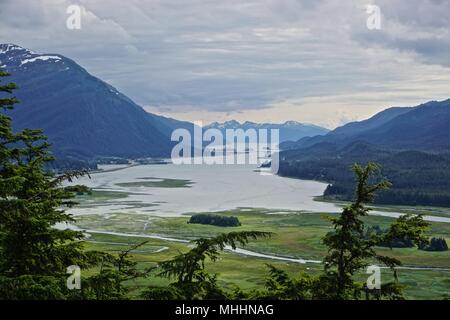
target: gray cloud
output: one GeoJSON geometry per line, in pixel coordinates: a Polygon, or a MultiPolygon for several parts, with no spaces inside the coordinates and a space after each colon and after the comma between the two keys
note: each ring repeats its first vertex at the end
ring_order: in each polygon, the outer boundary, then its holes
{"type": "Polygon", "coordinates": [[[391,1],[381,0],[376,2],[382,10],[383,16],[383,28],[377,32],[371,32],[367,30],[360,30],[354,33],[354,38],[364,45],[384,47],[395,49],[403,52],[416,54],[419,61],[424,63],[435,64],[439,64],[448,67],[450,66],[450,31],[449,25],[450,17],[450,2],[443,0],[427,0],[391,1]]]}
{"type": "Polygon", "coordinates": [[[247,111],[261,110],[269,116],[278,117],[277,106],[288,105],[293,109],[285,114],[285,118],[296,117],[300,120],[314,113],[315,103],[324,103],[319,97],[336,97],[341,105],[326,103],[332,111],[349,104],[357,117],[365,116],[369,111],[352,107],[361,103],[361,94],[374,103],[385,105],[418,102],[428,98],[437,98],[448,92],[449,77],[438,76],[448,72],[450,41],[449,29],[450,3],[446,1],[417,0],[409,1],[376,0],[383,13],[382,29],[378,31],[367,30],[365,6],[369,1],[322,0],[318,1],[272,0],[226,1],[204,0],[127,0],[77,0],[1,0],[0,5],[0,42],[13,42],[41,52],[57,52],[72,58],[91,72],[115,86],[136,101],[154,111],[180,113],[206,110],[214,114],[221,113],[231,117],[235,115],[245,117],[247,111]],[[66,7],[76,2],[85,7],[81,31],[65,29],[66,7]],[[430,79],[436,79],[431,89],[430,79]]]}

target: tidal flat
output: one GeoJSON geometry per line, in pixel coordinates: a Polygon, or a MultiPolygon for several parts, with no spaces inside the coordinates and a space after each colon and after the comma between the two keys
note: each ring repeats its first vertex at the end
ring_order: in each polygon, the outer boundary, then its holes
{"type": "MultiPolygon", "coordinates": [[[[76,196],[80,206],[69,211],[76,217],[76,227],[88,231],[87,248],[117,252],[143,240],[150,241],[132,254],[141,267],[157,264],[191,248],[189,241],[201,237],[209,237],[232,231],[265,231],[274,233],[271,238],[251,242],[244,248],[254,255],[244,252],[224,251],[217,263],[208,262],[207,269],[219,275],[219,281],[226,287],[232,289],[233,282],[246,289],[261,289],[267,275],[267,262],[280,267],[293,275],[303,272],[317,274],[324,267],[320,262],[326,254],[326,248],[321,242],[322,237],[331,230],[331,224],[327,217],[336,215],[344,204],[314,201],[327,185],[322,183],[262,175],[247,168],[216,168],[217,170],[197,168],[188,173],[186,168],[165,165],[161,166],[139,166],[92,175],[92,180],[84,178],[76,184],[82,183],[94,189],[91,195],[76,196]],[[189,216],[196,213],[207,213],[237,216],[242,225],[238,227],[221,227],[206,225],[188,224],[189,216]],[[266,184],[274,184],[275,188],[267,188],[266,184]],[[153,185],[141,185],[149,181],[153,185]],[[306,263],[293,262],[305,260],[306,263]]],[[[406,298],[437,299],[450,294],[450,252],[429,252],[411,248],[391,249],[379,247],[378,252],[398,258],[403,262],[404,268],[398,270],[400,283],[404,285],[406,298]]],[[[450,224],[436,221],[431,223],[430,236],[444,238],[450,243],[450,224]]],[[[366,225],[378,225],[383,228],[393,221],[392,217],[373,215],[364,218],[366,225]]],[[[433,214],[429,208],[402,207],[398,212],[395,207],[376,208],[394,214],[418,211],[433,214]]],[[[149,279],[133,281],[129,283],[137,297],[149,279]]],[[[165,284],[167,280],[152,276],[150,280],[152,285],[165,284]]],[[[384,281],[392,280],[387,270],[383,270],[384,281]]],[[[446,211],[441,208],[435,216],[446,216],[446,211]]],[[[365,277],[363,271],[358,277],[365,277]]]]}

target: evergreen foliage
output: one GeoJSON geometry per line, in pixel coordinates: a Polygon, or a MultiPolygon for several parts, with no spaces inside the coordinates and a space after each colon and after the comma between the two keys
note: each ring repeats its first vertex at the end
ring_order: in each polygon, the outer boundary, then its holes
{"type": "MultiPolygon", "coordinates": [[[[28,129],[13,134],[11,123],[11,119],[2,112],[0,118],[0,271],[2,287],[6,296],[12,298],[39,298],[42,294],[48,298],[60,298],[65,290],[62,286],[67,266],[74,265],[87,268],[95,262],[94,253],[84,251],[80,241],[83,236],[81,232],[55,228],[55,225],[74,222],[73,218],[60,208],[73,205],[73,195],[60,187],[61,182],[66,179],[71,179],[82,174],[78,172],[70,173],[57,177],[43,170],[44,165],[54,159],[48,152],[49,145],[41,131],[28,129]],[[30,287],[28,295],[24,289],[30,287]]],[[[9,94],[6,98],[0,98],[0,107],[3,111],[12,108],[18,101],[12,94],[17,87],[13,84],[0,85],[0,91],[9,94]]],[[[0,77],[7,77],[8,73],[0,71],[0,77]]]]}
{"type": "MultiPolygon", "coordinates": [[[[392,248],[396,242],[410,243],[426,250],[437,250],[448,249],[445,239],[432,239],[431,244],[425,235],[428,225],[420,215],[405,215],[400,217],[384,231],[376,230],[368,231],[362,219],[371,210],[364,205],[373,201],[377,193],[388,188],[391,184],[384,179],[377,180],[381,167],[371,162],[364,167],[354,164],[353,169],[356,176],[356,187],[353,202],[344,208],[339,217],[329,218],[334,229],[324,237],[323,242],[329,249],[324,261],[324,272],[319,276],[304,274],[292,279],[285,271],[269,265],[269,272],[264,291],[245,292],[236,286],[235,291],[229,291],[219,286],[216,274],[212,275],[205,270],[205,263],[218,261],[221,252],[226,249],[236,249],[238,245],[244,246],[251,240],[271,237],[271,233],[255,231],[233,232],[212,238],[201,238],[194,241],[192,249],[154,267],[140,270],[130,256],[131,251],[144,244],[139,244],[117,254],[87,251],[83,247],[84,233],[57,226],[73,223],[75,219],[62,209],[76,204],[73,200],[74,193],[87,192],[87,188],[80,186],[61,188],[62,181],[70,181],[86,172],[70,172],[57,176],[43,168],[53,160],[46,138],[40,130],[26,129],[17,133],[13,132],[10,118],[0,111],[0,298],[5,299],[88,299],[109,300],[126,299],[130,297],[127,282],[134,279],[147,277],[154,271],[157,276],[174,280],[167,287],[149,286],[141,296],[146,299],[320,299],[402,299],[401,288],[397,281],[382,284],[381,289],[369,290],[365,284],[356,280],[357,273],[376,261],[390,268],[396,278],[396,267],[401,265],[400,260],[378,254],[375,247],[388,244],[392,248]],[[81,290],[69,291],[66,286],[66,267],[76,265],[84,270],[92,268],[89,276],[83,278],[81,290]]],[[[0,97],[0,110],[11,109],[19,101],[12,95],[17,85],[0,83],[0,92],[7,97],[0,97]]],[[[211,216],[201,216],[200,221],[212,223],[211,216]]],[[[233,219],[219,219],[220,223],[239,223],[233,219]]],[[[0,78],[7,77],[7,73],[0,71],[0,78]]]]}
{"type": "Polygon", "coordinates": [[[293,154],[287,153],[281,153],[285,161],[280,161],[279,175],[284,176],[310,180],[326,181],[329,185],[324,192],[325,199],[351,201],[354,194],[354,177],[349,169],[354,163],[367,164],[374,161],[382,165],[381,176],[387,178],[393,184],[392,189],[379,191],[374,203],[394,205],[408,205],[439,206],[446,207],[450,206],[450,153],[437,154],[418,151],[401,151],[380,149],[376,147],[358,143],[343,151],[332,149],[324,154],[314,150],[306,152],[293,154]]]}
{"type": "Polygon", "coordinates": [[[420,250],[421,249],[427,251],[446,251],[448,250],[448,246],[446,240],[443,238],[438,238],[432,237],[429,244],[421,246],[420,250]]]}
{"type": "Polygon", "coordinates": [[[224,216],[209,214],[197,214],[192,216],[191,216],[189,221],[188,222],[188,223],[193,224],[199,224],[212,225],[226,227],[236,227],[241,226],[241,223],[240,223],[238,218],[233,216],[224,216]]]}
{"type": "Polygon", "coordinates": [[[205,261],[208,259],[213,262],[218,260],[220,252],[228,246],[235,250],[238,244],[244,246],[252,239],[265,238],[270,237],[272,233],[262,232],[246,232],[234,232],[217,236],[209,239],[201,238],[194,241],[195,247],[187,253],[178,255],[171,260],[160,263],[158,267],[159,272],[158,276],[177,280],[170,284],[168,288],[163,289],[159,288],[151,288],[142,295],[148,299],[166,299],[175,297],[178,299],[225,299],[230,297],[228,293],[217,286],[217,276],[208,274],[205,270],[205,261]]]}

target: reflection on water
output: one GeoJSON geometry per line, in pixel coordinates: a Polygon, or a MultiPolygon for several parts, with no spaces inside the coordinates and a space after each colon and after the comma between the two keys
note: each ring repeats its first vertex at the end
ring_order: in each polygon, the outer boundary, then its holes
{"type": "MultiPolygon", "coordinates": [[[[168,165],[146,165],[130,167],[125,169],[93,174],[90,178],[84,177],[74,182],[76,184],[84,184],[94,189],[125,192],[130,193],[128,197],[108,200],[100,204],[71,209],[71,213],[76,214],[123,212],[130,213],[134,212],[145,213],[161,216],[175,216],[191,212],[207,212],[234,209],[238,207],[249,207],[288,210],[298,210],[324,212],[336,212],[340,209],[334,204],[313,201],[313,197],[321,195],[326,187],[324,183],[285,178],[274,175],[263,175],[255,171],[256,165],[168,165]],[[129,184],[122,184],[132,182],[142,182],[144,178],[179,179],[192,181],[191,187],[171,187],[170,184],[164,187],[147,186],[141,183],[129,184]]],[[[108,170],[108,165],[102,167],[108,170]]]]}

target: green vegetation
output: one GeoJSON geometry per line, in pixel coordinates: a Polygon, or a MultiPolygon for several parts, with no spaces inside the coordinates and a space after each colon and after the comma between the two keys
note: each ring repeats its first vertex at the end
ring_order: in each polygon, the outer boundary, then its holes
{"type": "Polygon", "coordinates": [[[401,260],[377,253],[375,247],[383,243],[390,242],[394,239],[402,239],[411,240],[421,245],[427,243],[427,238],[423,235],[429,225],[419,216],[402,216],[394,223],[390,225],[388,231],[380,235],[372,233],[369,238],[364,237],[366,229],[361,217],[368,215],[369,209],[365,207],[364,203],[373,201],[376,192],[390,187],[390,183],[385,180],[375,183],[370,183],[379,169],[377,165],[370,163],[364,168],[354,164],[353,169],[357,177],[357,185],[355,195],[355,201],[350,205],[345,207],[340,215],[336,218],[330,218],[333,225],[334,231],[327,233],[323,240],[324,244],[328,247],[328,253],[324,259],[325,273],[320,279],[319,297],[324,297],[330,299],[348,299],[357,298],[364,293],[367,299],[371,296],[378,299],[384,297],[395,299],[402,297],[401,288],[397,281],[385,284],[377,290],[371,290],[363,283],[356,282],[354,277],[358,270],[364,269],[374,260],[378,261],[391,269],[396,279],[396,267],[401,265],[401,260]]]}
{"type": "Polygon", "coordinates": [[[192,183],[190,180],[177,179],[173,179],[163,178],[164,179],[150,177],[148,178],[139,178],[145,180],[151,180],[149,181],[144,181],[130,182],[118,183],[115,185],[122,187],[144,187],[165,188],[184,188],[191,187],[192,183]]]}
{"type": "MultiPolygon", "coordinates": [[[[412,239],[406,238],[405,239],[399,238],[395,238],[393,239],[389,239],[389,241],[384,241],[378,244],[380,246],[392,248],[410,248],[415,246],[414,242],[412,239]]],[[[374,236],[384,236],[390,231],[381,229],[379,226],[372,226],[368,228],[367,228],[365,233],[364,235],[365,239],[369,239],[374,236]]]]}
{"type": "MultiPolygon", "coordinates": [[[[211,264],[206,259],[205,270],[209,273],[218,275],[217,280],[219,285],[223,288],[231,291],[238,287],[245,291],[259,291],[263,289],[268,275],[268,263],[286,272],[289,276],[294,278],[303,272],[312,275],[319,275],[322,271],[322,265],[313,263],[301,264],[240,255],[226,251],[220,255],[220,261],[211,264]]],[[[181,252],[186,252],[190,249],[188,244],[174,242],[157,239],[151,239],[92,233],[86,244],[86,249],[106,252],[110,254],[116,254],[146,240],[148,242],[133,252],[132,260],[137,262],[138,269],[142,271],[147,268],[154,267],[160,262],[169,260],[181,252]]],[[[404,287],[404,295],[406,299],[439,299],[450,292],[450,271],[439,270],[397,269],[398,282],[404,287]]],[[[423,266],[428,265],[434,265],[433,256],[437,257],[442,256],[439,260],[442,267],[449,266],[450,261],[446,253],[423,252],[416,249],[393,249],[392,253],[408,265],[423,266]]],[[[124,284],[129,290],[130,298],[138,299],[150,284],[156,287],[164,287],[171,283],[169,279],[157,277],[150,278],[139,278],[128,281],[124,284]]],[[[267,239],[263,239],[247,244],[246,248],[253,247],[261,242],[274,241],[281,236],[281,231],[267,239]]],[[[392,281],[392,276],[388,269],[382,269],[382,283],[392,281]]],[[[364,270],[356,276],[363,281],[368,278],[364,270]]],[[[87,276],[96,270],[91,270],[82,274],[87,276]]],[[[391,253],[391,250],[382,249],[386,253],[391,253]]],[[[261,214],[261,218],[268,215],[261,214]]],[[[210,226],[197,226],[208,228],[210,226]]]]}
{"type": "MultiPolygon", "coordinates": [[[[409,240],[422,247],[428,245],[426,234],[428,227],[420,215],[404,215],[392,223],[378,220],[377,224],[385,228],[386,232],[364,236],[367,232],[366,222],[368,209],[365,204],[373,200],[375,192],[389,186],[387,181],[373,182],[378,167],[372,163],[365,167],[353,166],[357,179],[355,201],[343,209],[342,213],[329,218],[328,223],[322,222],[323,232],[318,234],[316,228],[302,221],[303,237],[316,237],[314,241],[323,264],[316,263],[312,270],[297,265],[277,263],[268,266],[265,281],[259,282],[256,288],[246,289],[254,280],[258,281],[261,268],[243,285],[242,274],[254,271],[255,266],[244,262],[261,260],[222,252],[249,245],[250,239],[268,243],[267,249],[279,253],[278,248],[289,244],[288,250],[302,245],[292,232],[290,241],[283,233],[283,242],[271,242],[274,227],[263,220],[236,227],[236,232],[224,234],[221,226],[186,224],[178,231],[187,235],[196,229],[203,232],[192,234],[193,241],[167,245],[161,245],[163,241],[143,236],[143,240],[122,248],[123,240],[105,241],[95,233],[87,246],[82,240],[86,237],[82,232],[56,228],[57,224],[75,223],[73,216],[64,212],[63,207],[75,205],[72,199],[75,193],[84,193],[78,197],[96,197],[84,194],[85,188],[78,186],[66,189],[61,186],[62,182],[80,176],[85,172],[72,172],[57,176],[43,169],[53,160],[48,150],[49,146],[41,131],[27,129],[13,134],[10,118],[0,113],[0,298],[5,299],[85,299],[108,300],[136,298],[154,299],[403,299],[403,289],[399,282],[398,272],[401,258],[417,257],[417,248],[403,248],[395,254],[393,250],[379,249],[379,245],[397,239],[409,240]],[[382,289],[370,290],[365,285],[363,273],[366,267],[377,260],[388,267],[384,273],[391,282],[384,282],[382,289]],[[70,266],[80,266],[83,271],[82,287],[71,291],[66,285],[67,275],[65,269],[70,266]],[[242,287],[232,285],[227,279],[241,278],[242,287]],[[233,261],[224,267],[221,265],[225,256],[233,261]],[[218,272],[228,271],[228,278],[220,279],[218,272]],[[150,260],[139,260],[148,256],[158,258],[150,260]],[[106,246],[117,250],[100,250],[106,246]],[[258,225],[258,230],[247,229],[258,225]]],[[[170,230],[172,221],[146,217],[149,227],[133,218],[118,227],[124,230],[137,230],[148,232],[157,224],[170,230]]],[[[298,231],[291,219],[303,218],[303,214],[297,215],[287,214],[282,218],[276,217],[282,227],[298,231]]],[[[164,179],[160,181],[144,181],[174,186],[185,185],[187,180],[164,179]]],[[[0,109],[10,109],[18,100],[9,96],[0,100],[0,109]]],[[[420,251],[421,255],[440,257],[442,263],[448,263],[444,252],[420,251]]],[[[15,84],[0,85],[0,92],[11,95],[15,84]]],[[[90,217],[81,218],[79,224],[99,223],[90,217]]],[[[117,215],[101,222],[123,218],[117,215]]],[[[109,222],[105,222],[103,227],[109,228],[109,222]]],[[[107,198],[115,195],[103,194],[107,198]]],[[[249,213],[249,219],[256,219],[249,213]]],[[[8,75],[0,72],[0,77],[8,75]]]]}
{"type": "MultiPolygon", "coordinates": [[[[327,247],[320,241],[329,231],[330,225],[326,219],[315,213],[306,213],[286,212],[279,214],[272,210],[243,208],[230,212],[221,212],[223,216],[235,216],[243,222],[242,226],[236,228],[237,231],[256,230],[275,233],[273,237],[248,244],[248,248],[254,251],[269,254],[310,259],[323,259],[327,252],[327,247]]],[[[208,238],[220,235],[222,228],[215,226],[185,224],[185,218],[167,218],[151,217],[143,215],[129,215],[117,213],[117,215],[104,221],[102,225],[98,225],[98,217],[90,216],[84,216],[80,219],[79,224],[92,229],[118,230],[131,233],[142,232],[142,224],[148,225],[144,232],[148,234],[163,234],[171,237],[183,239],[194,239],[200,234],[208,238]],[[121,221],[130,221],[130,217],[134,217],[138,223],[124,225],[121,221]]],[[[375,250],[377,256],[385,256],[385,259],[393,261],[402,260],[407,266],[424,267],[435,267],[450,268],[448,254],[421,251],[416,248],[407,248],[389,249],[381,247],[383,241],[401,236],[402,230],[409,229],[414,231],[413,225],[424,226],[420,219],[407,217],[398,220],[391,226],[392,218],[365,215],[360,217],[366,226],[365,233],[368,228],[378,226],[391,231],[377,239],[378,246],[375,250]]],[[[445,271],[396,269],[395,276],[383,270],[383,283],[389,279],[394,283],[398,280],[401,285],[405,287],[405,293],[407,297],[436,298],[442,297],[448,290],[445,279],[449,274],[445,271]],[[427,293],[423,291],[423,286],[428,287],[427,281],[433,282],[436,278],[427,280],[426,273],[433,274],[443,281],[427,293]]],[[[221,275],[217,282],[230,289],[230,283],[237,283],[253,290],[260,291],[263,287],[267,268],[261,269],[268,260],[245,257],[238,257],[245,260],[246,267],[250,260],[260,266],[259,272],[255,273],[256,266],[248,266],[253,273],[222,266],[222,259],[219,267],[212,266],[206,269],[217,270],[221,275]],[[247,275],[251,277],[243,283],[239,281],[236,272],[247,275]]],[[[444,223],[431,223],[427,234],[450,236],[450,227],[444,223]]],[[[283,269],[287,267],[289,276],[296,274],[293,270],[307,270],[295,263],[282,263],[283,269]]],[[[308,274],[320,274],[317,265],[308,264],[308,274]]],[[[355,272],[355,278],[365,279],[363,270],[355,272]]],[[[403,239],[409,235],[403,233],[403,239]]],[[[334,214],[330,217],[340,217],[334,214]]]]}
{"type": "MultiPolygon", "coordinates": [[[[61,186],[62,182],[74,180],[85,172],[70,172],[57,176],[43,169],[54,159],[48,151],[49,145],[41,130],[25,129],[17,133],[13,133],[11,119],[0,112],[0,298],[8,299],[126,299],[128,290],[123,283],[137,277],[145,276],[146,272],[139,272],[135,267],[137,263],[128,259],[130,249],[115,255],[102,252],[85,250],[81,241],[84,237],[83,232],[54,228],[58,224],[74,223],[74,219],[71,215],[64,212],[63,208],[73,206],[73,192],[67,190],[61,186]],[[82,269],[99,268],[97,272],[84,279],[83,290],[70,291],[66,283],[67,277],[66,271],[71,265],[82,269]]],[[[6,93],[8,97],[0,98],[0,110],[10,109],[19,101],[10,96],[16,87],[14,83],[0,85],[0,93],[6,93]]],[[[0,70],[0,78],[10,75],[0,70]]],[[[73,187],[78,191],[85,188],[73,187]]]]}
{"type": "Polygon", "coordinates": [[[422,250],[429,251],[446,251],[448,250],[448,246],[446,240],[443,238],[437,238],[433,237],[430,241],[430,243],[421,247],[422,250]]]}
{"type": "Polygon", "coordinates": [[[191,217],[188,222],[188,223],[193,224],[201,224],[218,226],[227,227],[236,227],[241,226],[241,223],[240,223],[238,218],[234,216],[224,216],[209,214],[198,214],[191,216],[191,217]]]}
{"type": "Polygon", "coordinates": [[[60,172],[75,171],[86,170],[91,171],[98,170],[97,162],[93,160],[89,160],[65,159],[56,159],[52,161],[44,164],[44,168],[49,171],[60,172]]]}
{"type": "Polygon", "coordinates": [[[140,209],[140,212],[145,212],[154,211],[153,207],[160,205],[157,202],[153,203],[144,203],[140,201],[125,200],[131,193],[127,192],[123,192],[95,189],[88,193],[80,194],[76,194],[77,208],[99,208],[103,206],[115,205],[118,204],[122,205],[126,205],[128,209],[134,208],[136,209],[140,209]]]}
{"type": "Polygon", "coordinates": [[[74,193],[77,195],[83,195],[85,194],[90,195],[92,194],[92,190],[86,186],[82,185],[76,185],[72,186],[68,186],[64,188],[65,190],[66,191],[74,193]]]}
{"type": "Polygon", "coordinates": [[[354,196],[353,187],[355,182],[354,177],[349,169],[354,163],[366,164],[371,161],[375,161],[383,166],[378,178],[388,178],[392,183],[392,188],[388,191],[381,191],[373,201],[380,204],[439,206],[444,207],[450,207],[450,154],[430,154],[418,151],[405,151],[399,152],[381,149],[361,143],[357,143],[339,152],[332,150],[328,153],[321,153],[288,151],[282,154],[285,160],[280,162],[280,168],[278,173],[282,176],[293,177],[302,179],[322,181],[330,183],[324,193],[325,199],[352,201],[354,196]]]}
{"type": "MultiPolygon", "coordinates": [[[[63,298],[68,290],[63,286],[66,266],[77,265],[84,268],[94,265],[98,255],[94,252],[84,251],[79,240],[83,238],[82,232],[67,230],[58,230],[52,227],[58,223],[72,223],[74,219],[59,208],[63,206],[71,206],[73,194],[60,187],[61,182],[78,177],[82,173],[74,172],[55,177],[43,170],[45,165],[53,160],[48,151],[49,145],[41,131],[28,129],[16,133],[12,131],[11,119],[1,113],[0,118],[0,280],[0,296],[6,299],[63,298]]],[[[11,109],[18,101],[14,98],[0,98],[0,109],[11,109]]],[[[0,86],[0,92],[12,93],[16,86],[12,83],[0,86]]],[[[6,72],[0,71],[0,77],[8,76],[6,72]]]]}
{"type": "Polygon", "coordinates": [[[104,190],[100,190],[96,189],[97,190],[91,190],[91,193],[87,194],[82,194],[87,197],[77,197],[77,200],[88,200],[96,202],[103,202],[105,201],[123,199],[128,197],[128,192],[121,192],[104,190]]]}
{"type": "MultiPolygon", "coordinates": [[[[242,224],[239,228],[234,226],[233,231],[247,231],[256,230],[274,233],[270,239],[262,239],[248,244],[246,248],[256,252],[273,255],[314,260],[322,260],[328,250],[321,240],[330,229],[331,225],[324,215],[317,213],[297,212],[293,211],[281,213],[275,210],[256,208],[240,208],[235,210],[219,212],[220,216],[236,216],[242,224]]],[[[77,217],[77,225],[84,229],[121,232],[133,234],[162,235],[171,238],[193,240],[201,236],[209,238],[219,235],[225,230],[221,227],[209,225],[186,224],[186,217],[157,217],[147,214],[125,213],[117,212],[106,217],[99,215],[85,215],[77,217]]],[[[392,255],[405,263],[405,265],[419,267],[431,266],[445,268],[450,268],[450,253],[430,252],[421,251],[414,248],[409,249],[378,247],[377,250],[382,254],[392,255]]],[[[442,237],[450,241],[450,224],[446,223],[430,222],[430,228],[426,234],[430,237],[442,237]]],[[[387,229],[394,219],[387,217],[369,215],[362,218],[367,228],[379,226],[383,229],[387,229]]],[[[337,214],[328,214],[325,216],[337,217],[337,214]]]]}
{"type": "Polygon", "coordinates": [[[205,259],[215,263],[219,258],[220,252],[222,252],[227,244],[235,250],[238,243],[243,246],[247,244],[250,239],[266,238],[271,236],[271,233],[259,232],[252,232],[245,232],[222,234],[216,237],[208,239],[204,238],[198,239],[194,241],[195,247],[187,252],[179,254],[170,260],[161,262],[157,268],[159,277],[170,279],[175,279],[176,281],[163,288],[159,287],[152,287],[143,293],[143,297],[147,299],[156,299],[160,300],[173,299],[181,299],[185,300],[198,299],[226,299],[235,298],[235,294],[222,289],[217,282],[217,275],[208,273],[205,269],[205,259]]]}

